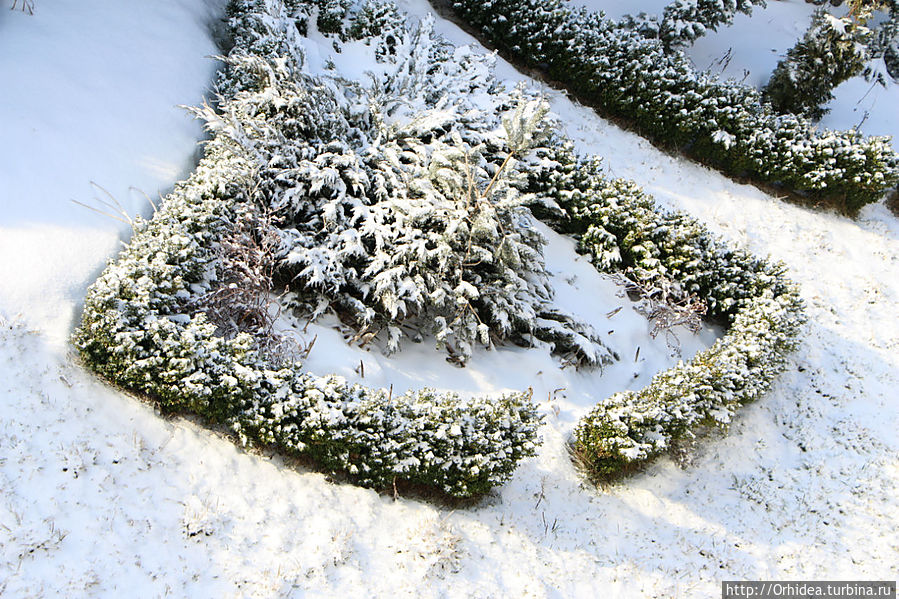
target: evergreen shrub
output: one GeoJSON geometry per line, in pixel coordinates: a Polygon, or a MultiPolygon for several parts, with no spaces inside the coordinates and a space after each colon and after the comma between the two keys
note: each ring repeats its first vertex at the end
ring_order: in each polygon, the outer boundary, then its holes
{"type": "MultiPolygon", "coordinates": [[[[632,182],[604,178],[597,158],[581,159],[546,122],[545,106],[522,90],[507,93],[493,79],[491,58],[451,46],[434,35],[430,21],[403,33],[391,18],[369,30],[378,32],[360,42],[397,51],[378,53],[388,77],[372,83],[377,99],[359,84],[304,72],[300,24],[313,13],[294,0],[235,0],[230,7],[235,44],[222,77],[219,107],[199,109],[213,135],[193,176],[176,187],[150,221],[137,221],[132,242],[89,289],[75,343],[86,363],[113,382],[151,397],[166,411],[190,411],[231,430],[242,443],[274,447],[288,454],[309,456],[329,470],[344,471],[360,484],[383,488],[400,479],[435,487],[460,498],[479,495],[508,479],[520,460],[535,454],[540,417],[527,390],[495,398],[466,398],[425,389],[400,395],[350,384],[338,376],[305,374],[296,363],[273,357],[251,330],[225,326],[207,300],[242,276],[228,254],[235,238],[248,237],[245,216],[263,212],[255,245],[274,244],[271,277],[281,272],[304,294],[389,320],[397,315],[374,291],[356,295],[357,284],[326,273],[386,273],[397,265],[369,260],[383,243],[391,255],[407,255],[398,238],[434,235],[448,247],[441,255],[454,255],[454,239],[477,248],[476,222],[485,236],[470,265],[487,268],[466,286],[458,283],[459,268],[433,274],[438,291],[447,279],[461,289],[456,307],[486,295],[483,281],[525,275],[494,296],[509,299],[506,318],[532,322],[527,331],[550,327],[549,341],[564,347],[580,329],[560,314],[553,325],[516,313],[530,306],[550,310],[536,237],[529,243],[527,206],[559,230],[573,235],[601,272],[621,271],[645,284],[671,287],[674,296],[702,296],[711,314],[729,324],[728,333],[710,349],[656,377],[645,390],[617,394],[597,405],[575,430],[575,450],[595,475],[609,476],[645,462],[705,423],[726,425],[738,406],[761,396],[785,365],[803,319],[798,293],[780,266],[731,248],[686,214],[664,212],[632,182]],[[355,225],[374,215],[372,226],[389,238],[353,253],[340,248],[355,247],[368,230],[355,225]],[[424,218],[403,220],[404,205],[424,218]],[[319,251],[320,261],[290,259],[319,251]],[[301,273],[317,263],[322,278],[301,273]],[[518,237],[504,243],[498,229],[518,237]],[[505,261],[507,269],[487,267],[505,261]]],[[[355,10],[351,5],[336,37],[353,30],[355,10]]],[[[574,346],[603,350],[593,341],[574,346]]],[[[488,326],[501,332],[500,319],[488,326]]]]}
{"type": "Polygon", "coordinates": [[[492,43],[528,65],[542,68],[552,77],[609,116],[620,120],[655,142],[680,151],[731,176],[748,179],[805,196],[810,200],[854,215],[863,205],[876,201],[899,180],[899,158],[886,137],[864,137],[856,131],[820,131],[808,119],[791,114],[777,114],[752,87],[697,73],[682,52],[667,53],[661,43],[598,14],[572,8],[560,0],[453,0],[454,9],[492,43]]]}
{"type": "Polygon", "coordinates": [[[763,92],[764,97],[777,112],[801,114],[812,120],[819,120],[828,110],[823,106],[833,99],[832,91],[841,83],[863,72],[868,58],[867,46],[871,37],[871,30],[849,18],[836,18],[820,8],[814,15],[811,25],[802,38],[778,64],[763,92]]]}

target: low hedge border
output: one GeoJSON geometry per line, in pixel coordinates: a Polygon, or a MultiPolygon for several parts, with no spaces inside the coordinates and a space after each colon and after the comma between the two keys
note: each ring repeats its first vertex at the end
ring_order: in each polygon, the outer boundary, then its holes
{"type": "Polygon", "coordinates": [[[289,455],[307,455],[328,470],[348,472],[358,484],[386,489],[398,479],[438,488],[451,496],[466,497],[481,494],[506,480],[522,458],[535,454],[540,419],[528,392],[508,394],[502,397],[462,399],[458,395],[426,389],[395,396],[387,392],[350,384],[339,376],[320,376],[299,372],[299,364],[281,368],[266,359],[246,332],[225,340],[203,313],[191,313],[191,302],[205,293],[215,279],[215,246],[235,222],[242,207],[251,201],[245,188],[252,177],[252,165],[229,148],[230,144],[220,136],[211,142],[197,171],[170,194],[151,220],[136,222],[134,239],[88,291],[81,324],[73,340],[87,364],[110,381],[153,398],[166,411],[191,411],[216,424],[227,426],[243,443],[274,447],[289,455]]]}
{"type": "MultiPolygon", "coordinates": [[[[229,340],[217,334],[217,327],[195,306],[217,281],[216,249],[226,234],[236,228],[242,212],[253,206],[254,162],[226,132],[216,132],[193,176],[176,187],[149,221],[137,220],[131,242],[88,290],[81,325],[72,339],[87,364],[113,383],[149,396],[167,411],[196,413],[212,423],[228,427],[244,445],[271,446],[287,454],[310,457],[327,470],[346,472],[357,484],[388,489],[397,479],[436,488],[454,497],[476,497],[508,479],[520,460],[536,453],[540,417],[528,391],[491,398],[465,398],[428,389],[398,395],[347,383],[342,377],[301,373],[297,363],[284,368],[267,358],[250,335],[241,332],[229,340]]],[[[270,11],[279,9],[280,2],[268,2],[251,16],[252,4],[232,3],[235,23],[267,25],[270,11]]],[[[251,61],[233,61],[224,73],[221,89],[240,89],[240,81],[253,78],[251,61]]],[[[259,38],[236,34],[234,52],[251,55],[259,38]]]]}
{"type": "MultiPolygon", "coordinates": [[[[475,496],[508,479],[520,460],[535,453],[540,419],[527,391],[498,398],[463,400],[454,394],[423,390],[394,397],[388,392],[350,384],[336,375],[320,377],[272,363],[246,333],[227,339],[216,334],[216,326],[192,306],[217,283],[216,248],[254,201],[255,162],[224,129],[215,134],[193,176],[176,187],[150,221],[137,221],[133,240],[88,291],[82,322],[73,339],[87,364],[114,383],[150,396],[166,411],[190,411],[231,429],[242,443],[275,447],[286,454],[309,456],[329,470],[346,472],[361,485],[386,488],[398,479],[437,488],[455,497],[475,496]]],[[[601,271],[624,270],[646,282],[673,280],[686,292],[704,297],[712,313],[731,324],[727,334],[710,349],[658,376],[642,391],[617,393],[584,417],[575,431],[575,449],[595,476],[610,476],[646,462],[703,423],[727,424],[737,407],[760,396],[785,366],[787,352],[794,346],[803,318],[798,292],[784,276],[783,267],[727,247],[696,221],[681,213],[664,213],[632,182],[604,179],[597,160],[577,160],[569,142],[559,139],[534,156],[527,186],[551,204],[557,217],[548,219],[557,229],[578,236],[582,251],[590,253],[601,271]]],[[[246,22],[268,23],[271,10],[286,18],[280,0],[232,3],[246,22]]],[[[239,69],[253,67],[250,61],[234,61],[224,79],[253,78],[239,69]]],[[[282,31],[295,36],[296,27],[282,31]]]]}
{"type": "Polygon", "coordinates": [[[680,52],[666,52],[659,40],[648,39],[633,29],[586,10],[569,8],[560,0],[452,0],[452,8],[490,42],[519,61],[538,68],[608,116],[615,118],[662,146],[674,149],[730,176],[772,186],[854,215],[863,205],[877,201],[899,180],[899,158],[886,137],[864,137],[859,132],[818,130],[809,120],[792,114],[777,115],[754,88],[695,72],[688,59],[680,52]]]}
{"type": "Polygon", "coordinates": [[[695,294],[706,301],[710,316],[726,323],[728,332],[710,348],[658,375],[643,390],[619,392],[599,404],[575,427],[573,449],[578,460],[594,478],[605,479],[636,470],[649,460],[670,448],[675,441],[692,438],[697,426],[712,425],[726,427],[739,407],[762,396],[787,365],[787,355],[795,348],[805,317],[797,286],[786,278],[784,265],[763,260],[746,251],[731,248],[699,222],[682,212],[665,212],[632,181],[604,178],[598,159],[576,160],[569,144],[559,146],[536,162],[530,186],[550,196],[563,214],[549,219],[553,227],[578,238],[580,250],[592,257],[595,267],[602,272],[622,271],[650,286],[673,282],[681,295],[695,294]]]}

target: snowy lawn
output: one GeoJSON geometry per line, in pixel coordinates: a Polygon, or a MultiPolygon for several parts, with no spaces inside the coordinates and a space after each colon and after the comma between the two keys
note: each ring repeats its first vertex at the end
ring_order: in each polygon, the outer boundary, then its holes
{"type": "Polygon", "coordinates": [[[51,331],[55,342],[63,341],[87,283],[91,282],[129,228],[73,202],[88,204],[120,217],[115,209],[103,206],[98,200],[110,201],[106,190],[131,214],[149,214],[152,200],[193,169],[203,127],[177,105],[195,105],[201,101],[217,64],[207,56],[218,53],[207,32],[214,11],[201,1],[121,2],[48,0],[37,5],[35,15],[0,9],[0,116],[0,161],[3,165],[0,180],[0,281],[0,310],[51,331]]]}
{"type": "MultiPolygon", "coordinates": [[[[434,385],[472,393],[533,386],[548,417],[541,454],[520,468],[512,481],[474,507],[453,510],[414,499],[394,499],[287,466],[276,457],[247,454],[219,436],[186,420],[163,420],[141,401],[105,387],[72,360],[64,343],[87,285],[116,248],[119,226],[68,201],[105,197],[88,182],[102,184],[131,211],[149,209],[136,187],[152,196],[188,173],[200,129],[175,104],[198,104],[211,78],[213,46],[206,33],[207,8],[200,2],[79,2],[77,7],[41,0],[34,17],[0,10],[0,80],[16,82],[0,94],[0,123],[4,132],[0,168],[0,312],[0,576],[0,595],[351,596],[567,597],[572,596],[718,596],[722,579],[895,578],[899,544],[893,532],[899,482],[897,427],[899,264],[899,222],[880,205],[866,207],[857,221],[796,207],[655,150],[650,144],[605,122],[556,91],[546,90],[554,109],[583,150],[604,155],[609,172],[634,179],[669,207],[685,209],[738,244],[787,263],[809,306],[808,335],[790,370],[767,398],[744,410],[728,435],[701,441],[686,470],[664,459],[642,475],[600,490],[581,481],[564,449],[572,425],[588,406],[617,388],[640,385],[672,360],[662,338],[651,347],[638,317],[623,310],[608,320],[624,358],[599,378],[561,369],[544,351],[512,349],[477,354],[464,371],[450,365],[426,343],[391,358],[345,346],[339,332],[321,322],[306,333],[320,335],[306,366],[318,372],[335,371],[370,385],[434,385]],[[624,348],[642,346],[637,365],[624,348]],[[35,48],[67,48],[67,53],[37,52],[35,48]]],[[[598,319],[623,302],[593,268],[573,255],[570,241],[550,235],[548,262],[563,307],[598,319]]],[[[438,19],[438,28],[455,44],[473,41],[454,26],[438,19]]],[[[419,17],[429,10],[424,0],[404,0],[400,6],[419,17]]],[[[681,336],[687,355],[704,342],[681,336]]],[[[501,77],[523,79],[500,60],[501,77]]]]}

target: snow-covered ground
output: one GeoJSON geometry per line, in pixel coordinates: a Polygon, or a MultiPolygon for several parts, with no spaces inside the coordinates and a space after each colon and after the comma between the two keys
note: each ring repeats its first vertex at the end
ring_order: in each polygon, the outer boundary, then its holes
{"type": "Polygon", "coordinates": [[[149,201],[193,170],[202,126],[177,106],[199,104],[217,66],[208,56],[218,53],[207,32],[214,12],[203,0],[116,1],[90,0],[79,1],[41,0],[32,16],[0,5],[0,225],[0,310],[51,330],[60,343],[86,288],[129,228],[73,202],[78,201],[118,215],[117,210],[103,206],[98,199],[111,202],[107,192],[130,214],[148,214],[152,209],[149,201]]]}
{"type": "MultiPolygon", "coordinates": [[[[34,17],[0,10],[0,596],[334,596],[500,597],[720,596],[720,580],[826,578],[826,579],[896,579],[899,539],[895,535],[895,515],[899,513],[899,222],[880,205],[866,207],[857,221],[791,205],[655,150],[650,144],[547,89],[554,110],[583,150],[602,154],[611,173],[635,179],[665,205],[687,210],[733,241],[785,262],[800,285],[812,320],[794,362],[770,395],[746,408],[728,434],[699,443],[686,470],[662,459],[646,473],[601,490],[584,483],[572,467],[564,446],[572,423],[606,386],[620,385],[639,366],[638,380],[670,360],[661,339],[636,367],[630,356],[600,379],[559,369],[537,351],[503,350],[477,356],[465,371],[445,364],[443,356],[423,345],[392,359],[344,347],[338,334],[323,325],[307,367],[359,377],[353,368],[364,360],[366,384],[452,385],[464,392],[535,386],[538,398],[547,397],[544,445],[538,458],[525,462],[511,482],[473,507],[450,509],[413,499],[397,500],[288,466],[276,457],[239,451],[230,440],[184,419],[163,420],[145,403],[103,385],[78,365],[64,345],[80,299],[124,231],[116,222],[69,203],[106,196],[89,184],[92,179],[115,195],[131,212],[149,210],[132,186],[153,196],[189,171],[200,130],[175,105],[200,103],[215,65],[203,56],[215,53],[205,25],[211,9],[202,0],[39,0],[34,17]]],[[[573,263],[570,242],[555,237],[548,257],[562,300],[576,312],[597,303],[604,308],[622,303],[584,262],[573,263]]],[[[614,337],[624,353],[641,341],[615,338],[637,330],[638,320],[625,310],[612,318],[614,337]]],[[[473,40],[447,21],[437,27],[457,44],[473,40]]],[[[421,17],[429,9],[424,0],[401,0],[405,9],[421,17]]],[[[524,79],[500,61],[502,77],[524,79]]],[[[688,355],[703,339],[685,340],[688,355]]]]}

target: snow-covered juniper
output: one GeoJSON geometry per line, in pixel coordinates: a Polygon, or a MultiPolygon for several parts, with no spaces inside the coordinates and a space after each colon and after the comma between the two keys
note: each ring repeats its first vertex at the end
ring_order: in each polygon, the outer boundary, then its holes
{"type": "Polygon", "coordinates": [[[252,61],[240,69],[256,73],[254,80],[242,82],[224,114],[203,111],[214,129],[226,129],[258,161],[258,200],[278,225],[281,245],[276,254],[276,279],[291,290],[286,300],[295,309],[314,316],[329,308],[358,330],[359,340],[377,339],[388,353],[398,350],[402,338],[432,335],[454,362],[465,363],[477,345],[489,346],[508,341],[521,345],[550,344],[554,352],[578,366],[608,363],[615,357],[590,327],[557,310],[542,253],[545,242],[525,204],[540,201],[523,191],[522,157],[545,141],[550,129],[547,103],[522,91],[508,91],[496,83],[490,68],[493,58],[453,48],[433,34],[433,20],[426,20],[416,29],[384,32],[383,22],[393,24],[390,13],[361,10],[364,27],[348,26],[347,31],[366,30],[383,70],[365,84],[331,75],[311,75],[303,68],[301,55],[287,61],[277,43],[265,41],[265,29],[251,46],[277,48],[270,60],[232,56],[232,62],[252,61]],[[383,51],[391,43],[402,52],[383,51]]]}
{"type": "Polygon", "coordinates": [[[766,0],[674,0],[665,6],[661,17],[642,12],[635,16],[626,15],[621,21],[622,25],[634,29],[651,38],[659,38],[667,49],[677,48],[691,44],[710,30],[715,31],[721,25],[732,25],[736,13],[751,14],[754,5],[766,7],[766,0]]]}

